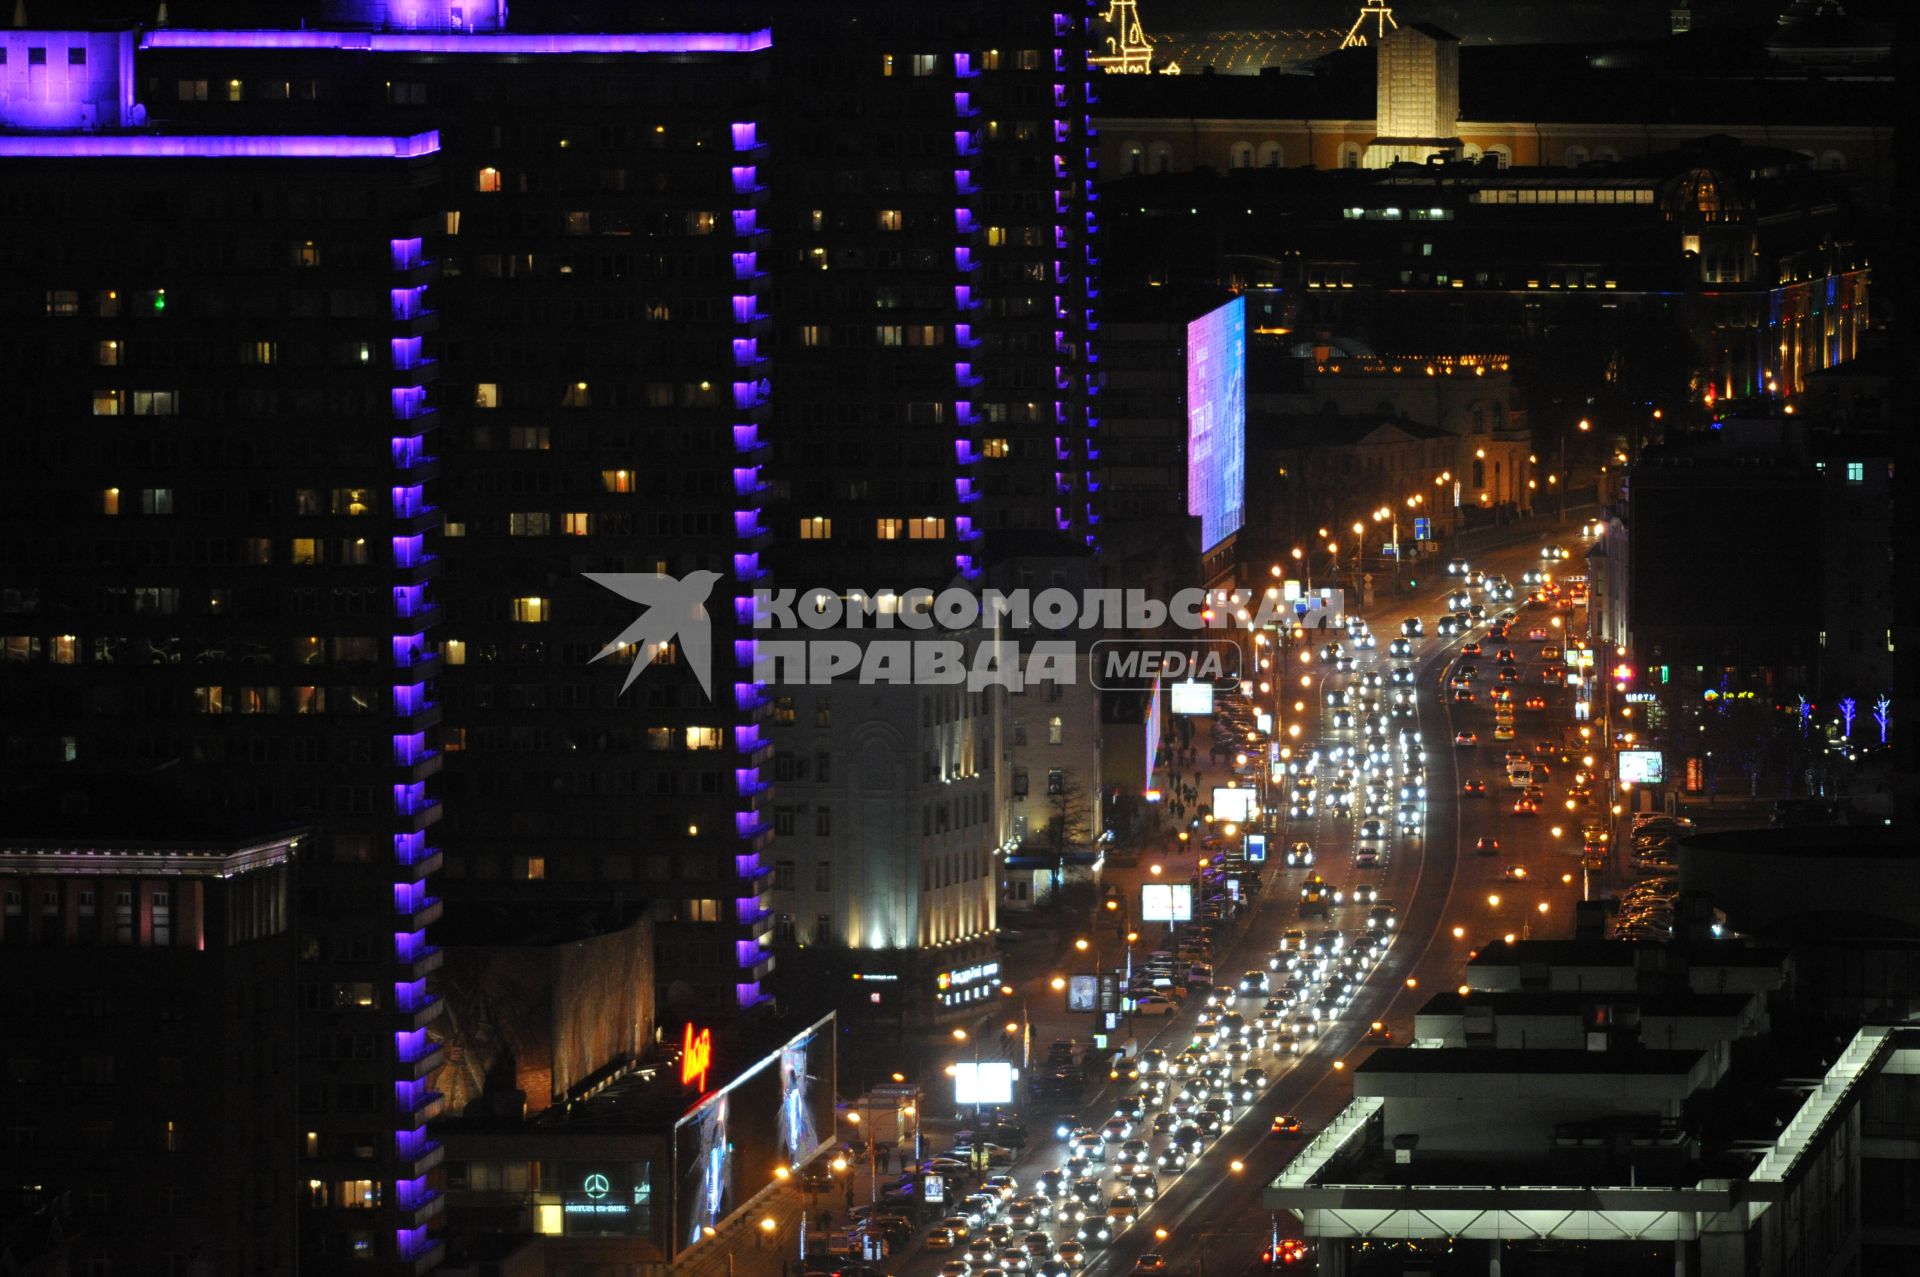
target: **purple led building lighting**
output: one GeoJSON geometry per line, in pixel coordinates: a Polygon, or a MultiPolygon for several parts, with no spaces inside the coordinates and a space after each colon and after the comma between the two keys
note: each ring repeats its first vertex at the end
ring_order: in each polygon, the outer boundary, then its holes
{"type": "Polygon", "coordinates": [[[391,491],[392,499],[392,512],[395,518],[409,518],[416,517],[426,512],[429,508],[424,501],[422,487],[418,485],[394,486],[391,491]]]}
{"type": "Polygon", "coordinates": [[[142,38],[142,49],[333,49],[347,52],[505,55],[748,53],[769,49],[773,42],[770,28],[747,32],[591,34],[465,34],[300,30],[188,30],[168,28],[149,31],[142,38]]]}
{"type": "Polygon", "coordinates": [[[439,133],[435,130],[409,136],[234,136],[70,135],[0,137],[0,158],[412,158],[440,151],[439,133]]]}

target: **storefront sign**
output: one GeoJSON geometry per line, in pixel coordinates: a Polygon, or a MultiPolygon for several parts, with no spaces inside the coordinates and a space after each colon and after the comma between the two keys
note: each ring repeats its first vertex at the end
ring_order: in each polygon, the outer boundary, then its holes
{"type": "Polygon", "coordinates": [[[690,1022],[685,1029],[681,1070],[683,1085],[693,1086],[704,1092],[707,1087],[707,1079],[711,1063],[711,1029],[703,1028],[697,1034],[690,1022]]]}

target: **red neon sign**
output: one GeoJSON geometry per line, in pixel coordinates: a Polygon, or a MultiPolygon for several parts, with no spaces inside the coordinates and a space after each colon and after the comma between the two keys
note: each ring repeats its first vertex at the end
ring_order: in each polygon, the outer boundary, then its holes
{"type": "Polygon", "coordinates": [[[682,1064],[682,1084],[696,1086],[700,1091],[705,1091],[711,1060],[711,1029],[702,1028],[696,1036],[695,1028],[689,1023],[685,1029],[682,1064]]]}

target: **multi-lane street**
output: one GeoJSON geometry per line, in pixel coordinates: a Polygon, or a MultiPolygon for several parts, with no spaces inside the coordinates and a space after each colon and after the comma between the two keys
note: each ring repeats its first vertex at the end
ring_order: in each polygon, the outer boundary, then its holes
{"type": "MultiPolygon", "coordinates": [[[[1065,1269],[1112,1277],[1160,1255],[1173,1270],[1235,1274],[1258,1264],[1272,1237],[1298,1233],[1291,1218],[1273,1219],[1260,1204],[1260,1187],[1352,1096],[1346,1070],[1374,1049],[1397,1049],[1412,1038],[1414,1010],[1435,991],[1455,987],[1473,948],[1511,936],[1568,936],[1583,888],[1581,825],[1606,821],[1593,805],[1565,806],[1581,754],[1562,745],[1580,739],[1557,653],[1574,617],[1551,600],[1532,602],[1530,574],[1562,568],[1533,541],[1471,563],[1472,575],[1430,573],[1420,589],[1369,609],[1370,647],[1357,631],[1315,630],[1295,646],[1278,707],[1287,756],[1266,797],[1273,811],[1265,887],[1225,944],[1210,951],[1215,993],[1195,983],[1179,1012],[1135,1028],[1146,1076],[1110,1082],[1085,1100],[1026,1113],[1030,1136],[991,1205],[977,1198],[950,1249],[928,1249],[924,1233],[888,1264],[906,1277],[972,1277],[1065,1269]],[[1542,764],[1535,812],[1514,806],[1528,791],[1508,779],[1508,751],[1542,764]],[[1486,615],[1460,633],[1439,632],[1460,591],[1486,615]],[[1301,889],[1316,874],[1334,904],[1303,918],[1301,889]],[[1093,1136],[1076,1149],[1054,1131],[1065,1109],[1093,1136]],[[1287,868],[1285,851],[1297,841],[1312,845],[1313,865],[1287,868]],[[1266,971],[1271,988],[1240,995],[1241,972],[1266,971]],[[1154,1174],[1129,1193],[1122,1156],[1154,1174]],[[1168,1153],[1175,1141],[1195,1146],[1190,1162],[1168,1153]],[[1299,1129],[1273,1130],[1276,1115],[1297,1117],[1299,1129]],[[1216,1133],[1204,1111],[1210,1100],[1224,1119],[1216,1133]],[[1511,718],[1513,739],[1495,739],[1500,718],[1511,718]],[[1416,617],[1424,634],[1403,636],[1403,619],[1416,617]],[[1132,1129],[1102,1130],[1118,1110],[1132,1129]],[[1513,612],[1502,638],[1487,623],[1513,612]]],[[[1184,983],[1186,958],[1169,964],[1184,983]]]]}

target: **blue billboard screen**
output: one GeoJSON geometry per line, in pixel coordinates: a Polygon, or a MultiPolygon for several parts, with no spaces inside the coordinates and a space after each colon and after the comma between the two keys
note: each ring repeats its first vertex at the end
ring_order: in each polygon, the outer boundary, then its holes
{"type": "Polygon", "coordinates": [[[1189,323],[1187,334],[1188,513],[1202,518],[1202,550],[1210,550],[1242,527],[1244,512],[1246,408],[1246,327],[1244,298],[1238,298],[1189,323]]]}

